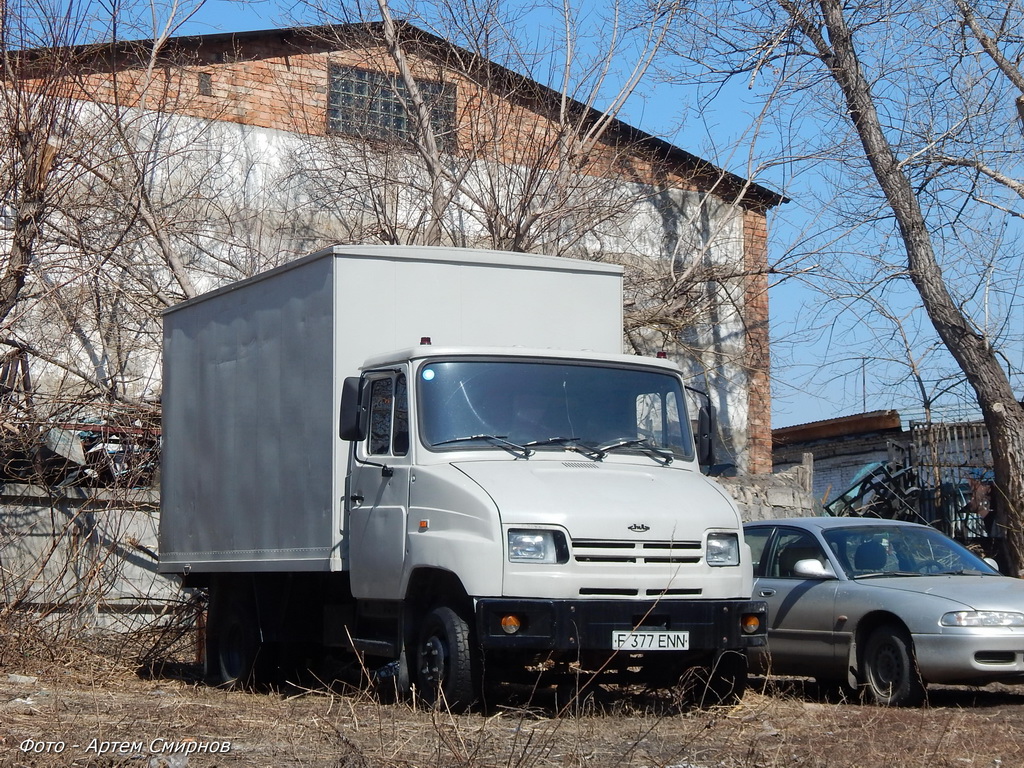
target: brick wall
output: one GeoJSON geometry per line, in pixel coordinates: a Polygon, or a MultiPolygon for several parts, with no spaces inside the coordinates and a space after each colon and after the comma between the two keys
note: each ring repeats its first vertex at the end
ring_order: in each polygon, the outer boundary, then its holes
{"type": "Polygon", "coordinates": [[[744,318],[746,333],[746,366],[748,370],[748,418],[749,472],[756,474],[772,473],[772,459],[768,286],[767,265],[767,225],[765,213],[748,209],[744,217],[744,249],[745,269],[748,275],[745,295],[744,318]]]}
{"type": "MultiPolygon", "coordinates": [[[[239,126],[297,137],[325,136],[327,128],[328,76],[331,63],[395,74],[395,66],[384,49],[366,36],[351,41],[339,33],[332,41],[309,33],[286,31],[180,38],[167,46],[159,61],[148,67],[145,46],[113,50],[97,46],[83,50],[68,83],[77,98],[239,126]]],[[[526,185],[533,169],[568,168],[606,184],[611,202],[646,184],[656,191],[624,216],[626,227],[618,234],[611,231],[622,222],[604,218],[604,211],[586,205],[574,215],[587,223],[589,238],[573,254],[594,257],[590,248],[603,249],[597,257],[642,259],[677,258],[666,234],[673,221],[656,217],[649,224],[647,213],[665,214],[665,200],[714,190],[720,199],[731,200],[741,188],[734,177],[726,178],[713,166],[680,151],[667,157],[642,149],[632,141],[643,134],[624,131],[588,147],[581,133],[567,137],[581,154],[565,153],[566,142],[558,142],[557,99],[535,84],[478,66],[455,70],[434,45],[409,58],[418,78],[456,84],[457,161],[473,160],[482,165],[508,167],[510,182],[526,185]]],[[[704,363],[705,370],[722,371],[722,388],[729,390],[729,408],[721,411],[735,428],[737,463],[754,474],[771,471],[767,280],[767,231],[764,211],[748,198],[736,208],[726,201],[719,204],[742,222],[742,244],[737,230],[726,250],[729,273],[743,272],[751,277],[730,279],[730,292],[711,319],[697,322],[720,329],[729,322],[729,349],[707,346],[713,359],[704,363]]],[[[681,202],[671,213],[689,211],[681,202]]],[[[698,253],[710,240],[690,249],[698,253]]],[[[544,205],[557,205],[559,200],[545,200],[544,205]]],[[[334,233],[325,226],[316,233],[334,233]]]]}
{"type": "MultiPolygon", "coordinates": [[[[213,41],[191,50],[172,51],[153,68],[136,56],[124,54],[109,62],[101,57],[90,60],[74,80],[73,97],[179,114],[313,136],[326,135],[329,66],[342,65],[397,76],[397,69],[386,50],[377,45],[342,46],[338,43],[305,36],[298,39],[269,36],[237,45],[213,35],[213,41]]],[[[476,81],[431,59],[409,56],[410,65],[418,80],[453,83],[456,87],[456,126],[458,149],[464,155],[484,157],[497,163],[555,168],[568,161],[574,171],[596,176],[653,182],[656,174],[665,179],[665,170],[643,155],[634,153],[627,144],[597,142],[577,156],[551,151],[560,132],[578,139],[575,128],[560,128],[556,121],[529,107],[540,102],[503,83],[476,81]]],[[[698,188],[685,174],[669,173],[670,184],[683,190],[698,188]]],[[[568,116],[568,124],[575,124],[579,117],[568,116]]]]}

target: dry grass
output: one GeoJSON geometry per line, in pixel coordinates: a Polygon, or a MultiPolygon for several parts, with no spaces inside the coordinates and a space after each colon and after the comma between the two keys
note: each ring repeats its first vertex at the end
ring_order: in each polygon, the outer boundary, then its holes
{"type": "Polygon", "coordinates": [[[33,626],[10,626],[0,634],[0,766],[247,766],[357,768],[459,767],[532,768],[559,766],[603,768],[680,767],[695,768],[1016,768],[1024,763],[1024,692],[1009,688],[935,691],[926,709],[891,710],[818,700],[812,686],[798,681],[763,683],[736,707],[680,712],[663,699],[603,691],[562,717],[550,691],[498,702],[486,713],[457,716],[422,709],[414,703],[382,704],[364,691],[339,692],[324,688],[258,693],[228,692],[205,687],[195,681],[187,647],[177,648],[184,660],[161,666],[145,665],[157,674],[140,674],[138,660],[153,648],[153,636],[53,644],[33,626]],[[180,743],[230,743],[229,753],[167,755],[163,763],[147,749],[154,739],[180,743]],[[87,747],[92,742],[141,742],[145,749],[101,755],[87,747]],[[66,744],[62,753],[23,753],[18,747],[25,739],[66,744]]]}

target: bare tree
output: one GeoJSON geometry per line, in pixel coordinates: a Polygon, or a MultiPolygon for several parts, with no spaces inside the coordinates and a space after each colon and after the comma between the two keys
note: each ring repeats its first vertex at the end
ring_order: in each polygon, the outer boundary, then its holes
{"type": "Polygon", "coordinates": [[[88,129],[87,106],[77,88],[83,50],[81,44],[110,25],[110,10],[88,3],[64,5],[10,2],[0,4],[0,200],[4,225],[0,231],[0,343],[4,347],[0,370],[0,473],[5,490],[1,518],[3,561],[0,565],[0,620],[7,624],[27,609],[36,620],[52,618],[49,629],[73,631],[82,624],[93,625],[95,605],[106,598],[131,557],[130,535],[117,528],[132,517],[134,487],[151,477],[153,455],[130,468],[126,453],[141,448],[141,439],[118,456],[112,431],[121,427],[151,436],[156,410],[139,402],[136,392],[117,384],[130,377],[129,368],[109,352],[129,347],[128,337],[155,323],[155,315],[124,310],[125,291],[117,289],[118,276],[108,282],[109,254],[85,246],[102,229],[117,239],[101,211],[84,207],[105,134],[88,129]],[[108,491],[76,495],[63,487],[72,484],[103,484],[108,491]],[[117,324],[92,323],[107,303],[114,305],[117,324]],[[95,430],[88,439],[80,436],[86,423],[95,430]],[[72,623],[55,618],[75,615],[72,623]],[[151,469],[135,472],[145,462],[151,469]]]}
{"type": "Polygon", "coordinates": [[[0,8],[0,54],[2,61],[4,87],[0,94],[4,130],[0,150],[3,186],[0,192],[5,228],[10,233],[5,237],[7,253],[0,278],[0,323],[9,317],[21,299],[32,264],[36,258],[45,220],[55,201],[61,197],[61,163],[67,125],[73,120],[74,104],[70,97],[66,76],[74,61],[67,47],[81,29],[83,19],[70,16],[64,20],[38,18],[32,8],[16,3],[4,3],[0,8]],[[48,38],[55,47],[52,51],[29,57],[22,52],[42,31],[37,27],[48,24],[55,39],[48,38]],[[32,87],[22,86],[27,70],[36,76],[32,87]]]}
{"type": "Polygon", "coordinates": [[[1020,54],[1020,39],[1009,32],[1019,28],[1022,10],[1017,2],[970,4],[959,0],[953,14],[947,8],[887,3],[845,3],[838,0],[779,0],[769,3],[721,3],[686,19],[694,34],[678,44],[689,72],[700,58],[704,78],[721,82],[737,76],[751,81],[772,80],[773,108],[805,124],[802,130],[782,135],[791,151],[820,165],[831,161],[844,192],[832,209],[832,225],[846,233],[834,243],[848,242],[849,259],[874,256],[874,275],[860,288],[863,296],[909,281],[938,338],[972,388],[991,436],[1003,530],[1009,541],[1009,565],[1016,574],[1024,563],[1024,408],[1013,388],[999,344],[1019,344],[1020,337],[993,335],[993,323],[981,317],[981,295],[997,267],[1005,278],[1019,273],[1020,256],[1011,243],[990,234],[1016,214],[995,187],[1017,176],[1020,134],[1015,128],[1016,104],[1009,87],[1020,88],[1007,64],[1020,54]],[[899,245],[903,263],[893,261],[887,236],[899,245]],[[813,151],[799,153],[792,148],[804,141],[815,145],[813,151]],[[1008,219],[993,219],[992,212],[1001,208],[1008,219]],[[880,235],[866,238],[869,227],[880,235]],[[858,169],[866,173],[854,182],[858,169]]]}
{"type": "MultiPolygon", "coordinates": [[[[393,20],[389,4],[374,2],[368,10],[384,22],[366,23],[359,7],[322,7],[325,20],[351,22],[321,30],[333,59],[375,75],[376,88],[389,91],[388,114],[373,134],[309,126],[310,141],[289,143],[295,207],[271,211],[244,181],[253,167],[222,160],[245,152],[247,144],[209,106],[194,111],[183,102],[201,68],[163,32],[146,42],[89,49],[71,90],[81,114],[66,169],[74,178],[74,193],[48,221],[52,258],[37,266],[39,289],[27,309],[34,323],[52,327],[43,340],[21,336],[87,390],[112,400],[138,397],[157,359],[157,313],[168,304],[273,263],[268,244],[276,234],[270,220],[289,221],[297,240],[316,246],[340,240],[480,246],[616,261],[627,266],[629,341],[638,352],[666,348],[682,356],[695,353],[721,381],[753,371],[744,352],[742,320],[746,287],[765,267],[744,261],[745,216],[776,204],[779,199],[623,123],[616,116],[648,71],[674,21],[675,3],[660,3],[657,23],[644,28],[628,21],[625,4],[612,4],[600,37],[588,41],[570,5],[556,6],[547,18],[563,30],[539,51],[512,33],[515,20],[499,7],[453,2],[403,7],[417,25],[393,20]]],[[[296,98],[297,112],[311,106],[296,98]]]]}
{"type": "Polygon", "coordinates": [[[621,109],[644,82],[676,20],[677,3],[658,3],[656,24],[632,25],[626,3],[614,3],[582,20],[568,3],[546,10],[544,20],[554,31],[524,37],[533,28],[522,9],[453,0],[397,4],[376,0],[368,5],[310,2],[307,8],[325,23],[320,38],[339,53],[334,77],[358,79],[333,107],[341,114],[344,97],[366,112],[404,115],[399,128],[349,125],[342,118],[294,164],[318,205],[333,210],[351,241],[439,244],[538,252],[621,263],[626,269],[628,343],[639,353],[666,350],[721,391],[722,423],[742,424],[746,408],[727,398],[744,390],[757,371],[745,349],[747,289],[768,271],[766,265],[745,262],[744,217],[752,210],[762,214],[782,199],[618,120],[621,109]]]}

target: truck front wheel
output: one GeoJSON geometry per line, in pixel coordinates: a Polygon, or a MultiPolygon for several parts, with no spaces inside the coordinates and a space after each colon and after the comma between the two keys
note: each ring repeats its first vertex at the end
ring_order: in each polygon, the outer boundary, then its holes
{"type": "Polygon", "coordinates": [[[702,708],[723,705],[731,706],[739,702],[742,698],[747,686],[748,675],[747,658],[742,650],[727,650],[716,655],[709,663],[697,665],[684,672],[680,680],[685,699],[702,708]]]}
{"type": "Polygon", "coordinates": [[[450,607],[442,606],[431,611],[423,620],[420,630],[415,659],[417,684],[421,695],[428,703],[442,706],[454,711],[465,711],[476,698],[478,677],[477,666],[468,623],[450,607]]]}

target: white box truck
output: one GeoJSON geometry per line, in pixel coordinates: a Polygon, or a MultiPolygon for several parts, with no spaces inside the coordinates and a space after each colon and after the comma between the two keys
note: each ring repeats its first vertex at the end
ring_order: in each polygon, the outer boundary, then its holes
{"type": "Polygon", "coordinates": [[[612,679],[670,685],[691,668],[706,670],[712,693],[735,698],[746,684],[745,648],[764,644],[765,604],[751,599],[752,567],[736,506],[725,492],[701,473],[679,368],[666,360],[622,355],[622,273],[619,267],[569,259],[462,249],[340,245],[170,308],[164,316],[163,443],[160,569],[210,591],[205,655],[209,678],[225,685],[256,679],[270,667],[326,649],[356,651],[370,664],[390,665],[402,687],[415,685],[421,696],[463,709],[479,698],[483,681],[563,680],[600,669],[612,679]]]}

